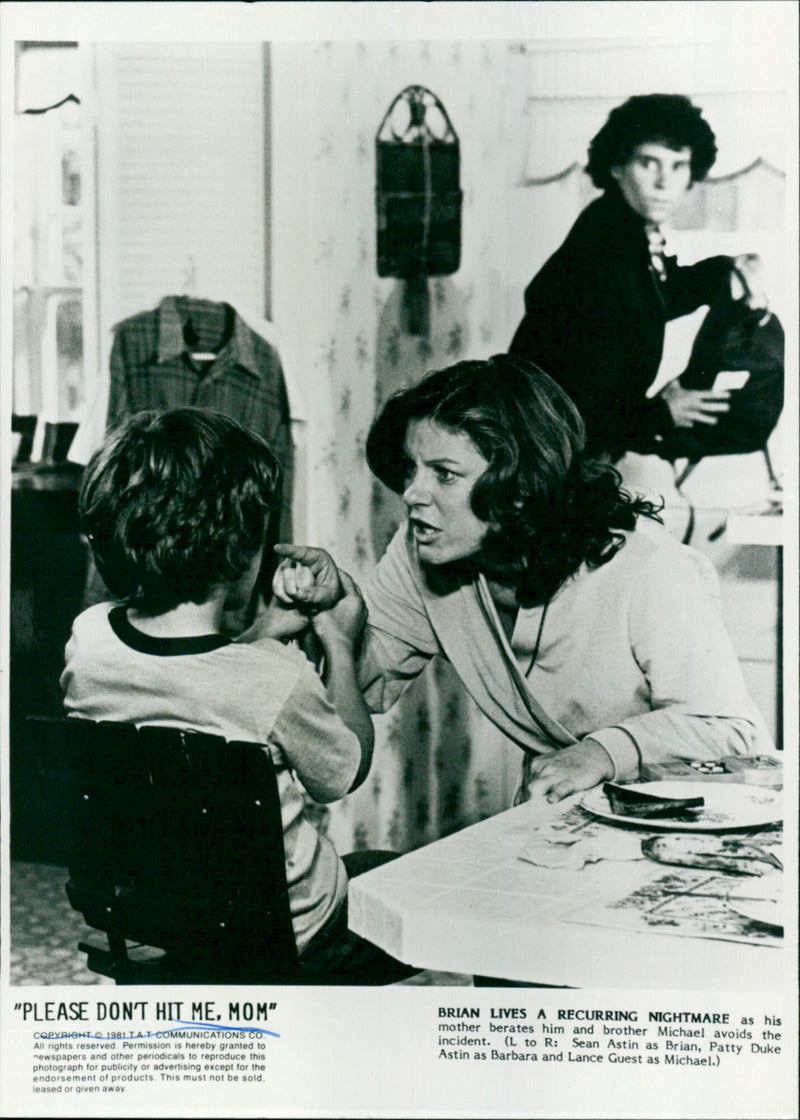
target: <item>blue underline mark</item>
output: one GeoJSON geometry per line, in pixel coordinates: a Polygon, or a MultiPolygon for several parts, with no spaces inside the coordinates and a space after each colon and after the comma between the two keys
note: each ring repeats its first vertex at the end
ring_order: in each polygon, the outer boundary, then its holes
{"type": "Polygon", "coordinates": [[[230,1030],[236,1031],[270,1035],[274,1037],[281,1037],[278,1033],[267,1030],[261,1027],[252,1027],[232,1026],[222,1025],[217,1023],[211,1024],[208,1023],[173,1020],[175,1022],[185,1026],[199,1027],[213,1031],[230,1030]]]}

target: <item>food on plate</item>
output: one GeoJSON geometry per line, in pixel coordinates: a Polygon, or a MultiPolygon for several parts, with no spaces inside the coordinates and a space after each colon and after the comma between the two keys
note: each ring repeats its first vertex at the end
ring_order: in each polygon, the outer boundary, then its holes
{"type": "Polygon", "coordinates": [[[686,814],[701,809],[705,802],[702,796],[683,798],[662,797],[638,791],[633,787],[620,786],[614,783],[604,783],[603,789],[613,812],[621,816],[644,818],[669,818],[686,819],[686,814]]]}

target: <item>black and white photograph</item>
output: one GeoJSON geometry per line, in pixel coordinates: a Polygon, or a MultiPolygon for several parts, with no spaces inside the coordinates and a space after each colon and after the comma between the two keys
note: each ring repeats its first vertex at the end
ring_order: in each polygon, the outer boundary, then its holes
{"type": "Polygon", "coordinates": [[[515,2],[5,2],[0,13],[2,160],[0,656],[1,815],[0,1116],[489,1117],[700,1120],[797,1116],[798,520],[798,7],[789,0],[522,0],[515,2]]]}

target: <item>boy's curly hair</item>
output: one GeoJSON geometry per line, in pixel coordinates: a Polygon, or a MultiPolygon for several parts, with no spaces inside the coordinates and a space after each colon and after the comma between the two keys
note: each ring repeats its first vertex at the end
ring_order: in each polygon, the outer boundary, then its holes
{"type": "Polygon", "coordinates": [[[124,418],[110,433],[88,465],[83,478],[79,500],[80,526],[92,545],[98,570],[112,595],[148,614],[160,614],[184,602],[205,603],[216,585],[233,583],[244,573],[263,544],[268,516],[279,507],[281,498],[281,469],[265,441],[222,414],[194,408],[179,408],[161,411],[145,411],[124,418]]]}

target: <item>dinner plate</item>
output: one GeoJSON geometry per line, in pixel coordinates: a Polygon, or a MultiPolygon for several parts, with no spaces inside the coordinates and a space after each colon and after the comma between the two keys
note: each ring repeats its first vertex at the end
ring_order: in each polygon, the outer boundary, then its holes
{"type": "Polygon", "coordinates": [[[651,818],[628,816],[614,812],[601,785],[596,787],[583,796],[579,804],[592,813],[615,823],[631,824],[651,830],[690,831],[717,831],[759,827],[780,821],[782,817],[781,793],[765,788],[729,783],[706,782],[666,781],[639,783],[632,787],[637,791],[664,798],[679,798],[704,797],[703,808],[691,811],[691,819],[651,818]]]}
{"type": "Polygon", "coordinates": [[[778,873],[773,873],[736,884],[728,893],[728,902],[731,908],[744,917],[761,923],[779,927],[783,927],[782,890],[782,876],[778,873]]]}

